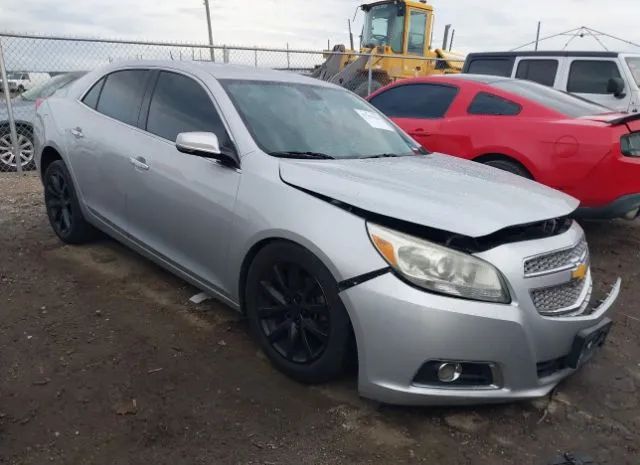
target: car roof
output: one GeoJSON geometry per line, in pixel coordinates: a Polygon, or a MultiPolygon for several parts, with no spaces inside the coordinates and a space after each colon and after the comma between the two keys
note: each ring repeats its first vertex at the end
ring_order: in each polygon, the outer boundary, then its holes
{"type": "Polygon", "coordinates": [[[594,57],[602,58],[607,57],[618,57],[621,52],[601,51],[566,51],[514,51],[492,52],[474,52],[467,55],[467,59],[481,57],[491,57],[495,58],[500,57],[519,57],[523,56],[532,57],[594,57]]]}
{"type": "Polygon", "coordinates": [[[161,68],[166,69],[181,70],[194,73],[204,72],[218,79],[259,80],[308,84],[326,87],[338,88],[342,89],[341,87],[293,72],[276,70],[265,68],[258,68],[250,66],[199,61],[148,60],[129,60],[118,62],[100,70],[104,74],[120,69],[135,67],[161,68]]]}

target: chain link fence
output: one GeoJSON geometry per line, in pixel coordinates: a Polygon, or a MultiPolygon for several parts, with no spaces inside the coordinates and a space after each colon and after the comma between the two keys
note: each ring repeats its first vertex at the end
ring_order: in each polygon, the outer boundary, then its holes
{"type": "MultiPolygon", "coordinates": [[[[126,60],[180,60],[216,62],[279,70],[303,74],[335,83],[364,96],[388,83],[375,68],[385,56],[348,53],[338,46],[332,51],[302,50],[255,47],[218,46],[212,47],[200,44],[131,41],[0,33],[0,158],[0,172],[22,172],[34,169],[33,125],[37,107],[42,100],[83,74],[106,64],[126,60]]],[[[443,64],[442,60],[413,57],[409,60],[414,68],[438,67],[443,64]]]]}

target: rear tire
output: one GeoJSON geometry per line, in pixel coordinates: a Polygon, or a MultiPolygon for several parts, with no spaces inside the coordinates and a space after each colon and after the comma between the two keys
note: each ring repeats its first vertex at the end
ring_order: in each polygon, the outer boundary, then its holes
{"type": "MultiPolygon", "coordinates": [[[[18,140],[18,146],[20,153],[20,159],[22,166],[22,170],[27,171],[35,169],[33,134],[33,129],[25,125],[19,125],[16,127],[18,140]]],[[[18,171],[14,154],[11,150],[11,133],[8,125],[4,125],[0,127],[0,172],[5,171],[18,171]]]]}
{"type": "Polygon", "coordinates": [[[501,159],[494,159],[492,160],[482,161],[483,164],[505,171],[509,172],[528,179],[533,179],[532,175],[523,167],[519,164],[515,162],[509,160],[501,159]]]}
{"type": "Polygon", "coordinates": [[[258,252],[249,269],[245,291],[246,311],[251,329],[268,358],[281,372],[301,382],[311,384],[321,383],[334,379],[344,372],[347,364],[352,333],[349,317],[339,296],[337,283],[325,265],[308,250],[289,242],[279,241],[268,245],[258,252]]]}
{"type": "Polygon", "coordinates": [[[95,230],[85,219],[82,213],[74,186],[66,166],[61,159],[53,162],[48,166],[44,176],[45,200],[46,210],[51,226],[58,237],[67,244],[80,244],[88,242],[95,237],[95,230]]]}

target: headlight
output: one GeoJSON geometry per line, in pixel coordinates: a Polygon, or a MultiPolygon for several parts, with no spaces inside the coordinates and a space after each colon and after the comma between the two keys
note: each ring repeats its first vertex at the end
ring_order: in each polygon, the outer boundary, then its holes
{"type": "Polygon", "coordinates": [[[376,249],[395,271],[412,283],[427,290],[469,299],[502,303],[510,303],[510,297],[499,272],[494,266],[480,259],[379,225],[367,224],[369,235],[376,249]]]}

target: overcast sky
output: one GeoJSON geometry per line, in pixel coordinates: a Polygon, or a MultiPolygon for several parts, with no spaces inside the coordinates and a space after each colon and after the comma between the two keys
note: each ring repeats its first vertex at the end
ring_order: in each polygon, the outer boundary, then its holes
{"type": "MultiPolygon", "coordinates": [[[[640,43],[640,0],[634,0],[514,0],[432,0],[436,10],[436,44],[441,44],[443,24],[452,23],[456,30],[455,48],[464,51],[510,49],[534,39],[537,20],[543,21],[543,36],[584,25],[640,43]]],[[[206,42],[207,36],[203,0],[0,0],[0,31],[25,31],[49,34],[84,35],[114,38],[206,42]]],[[[356,7],[363,0],[211,0],[214,40],[217,44],[283,46],[288,42],[292,48],[325,48],[328,38],[332,44],[347,42],[347,18],[352,18],[356,7]]],[[[600,49],[598,43],[591,37],[573,40],[568,49],[600,49]]],[[[545,48],[563,48],[569,37],[563,37],[545,43],[545,48]]],[[[605,45],[612,49],[627,50],[628,46],[603,38],[605,45]]],[[[360,12],[354,33],[359,34],[362,16],[360,12]]]]}

